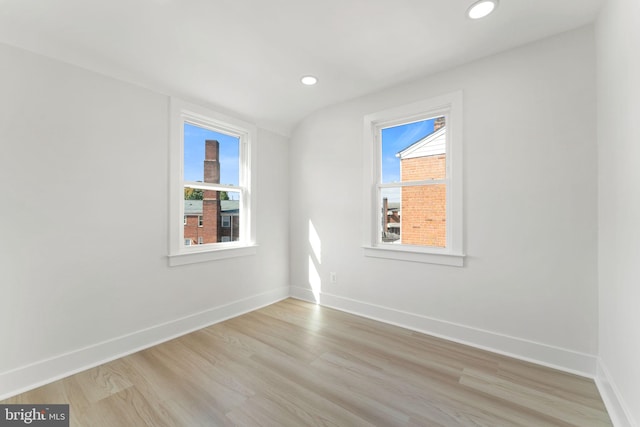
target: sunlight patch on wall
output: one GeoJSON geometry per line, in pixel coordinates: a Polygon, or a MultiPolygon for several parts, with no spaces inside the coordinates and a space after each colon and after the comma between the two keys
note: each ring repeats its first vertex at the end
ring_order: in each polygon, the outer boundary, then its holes
{"type": "Polygon", "coordinates": [[[320,303],[320,299],[321,289],[322,286],[320,277],[313,260],[311,254],[309,257],[309,284],[314,297],[316,303],[320,303]]]}
{"type": "Polygon", "coordinates": [[[309,220],[309,243],[316,260],[318,264],[322,264],[321,255],[321,241],[319,236],[311,220],[309,220]]]}
{"type": "Polygon", "coordinates": [[[308,221],[308,237],[310,250],[309,259],[309,284],[316,303],[320,303],[320,297],[322,285],[320,275],[318,271],[321,264],[321,240],[317,231],[311,220],[308,221]]]}

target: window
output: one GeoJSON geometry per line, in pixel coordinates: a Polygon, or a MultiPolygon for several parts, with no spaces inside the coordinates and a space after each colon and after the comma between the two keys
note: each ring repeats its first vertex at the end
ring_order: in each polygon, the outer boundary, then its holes
{"type": "Polygon", "coordinates": [[[226,228],[230,227],[230,216],[227,215],[222,217],[222,227],[226,228]]]}
{"type": "Polygon", "coordinates": [[[365,116],[364,124],[364,153],[368,170],[365,186],[365,222],[364,249],[367,256],[459,266],[463,266],[462,225],[462,92],[450,94],[365,116]]]}
{"type": "Polygon", "coordinates": [[[230,242],[231,240],[232,239],[228,236],[222,236],[222,241],[225,242],[230,242]]]}
{"type": "Polygon", "coordinates": [[[176,265],[255,254],[255,195],[256,131],[253,125],[172,98],[171,107],[171,128],[170,171],[171,180],[170,209],[170,265],[176,265]],[[237,239],[233,241],[222,238],[223,216],[222,206],[235,205],[238,217],[237,239]],[[186,221],[186,216],[197,216],[197,228],[194,222],[186,221]],[[198,245],[191,244],[197,241],[198,245]]]}

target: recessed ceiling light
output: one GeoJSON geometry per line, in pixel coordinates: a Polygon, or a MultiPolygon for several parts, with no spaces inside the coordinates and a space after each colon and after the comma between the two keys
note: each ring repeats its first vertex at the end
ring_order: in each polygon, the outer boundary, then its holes
{"type": "Polygon", "coordinates": [[[310,75],[306,75],[301,78],[301,82],[305,85],[312,86],[310,85],[315,85],[318,81],[318,79],[314,76],[310,75]]]}
{"type": "Polygon", "coordinates": [[[479,19],[485,17],[494,11],[498,4],[498,0],[481,0],[474,3],[468,8],[467,12],[467,16],[472,19],[479,19]]]}

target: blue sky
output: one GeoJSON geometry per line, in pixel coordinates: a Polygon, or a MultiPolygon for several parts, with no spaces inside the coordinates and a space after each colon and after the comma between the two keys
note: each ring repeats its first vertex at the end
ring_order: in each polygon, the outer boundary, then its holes
{"type": "Polygon", "coordinates": [[[400,159],[394,156],[400,151],[428,135],[433,132],[434,124],[434,118],[422,121],[416,122],[388,128],[382,130],[382,183],[391,183],[400,181],[400,159]]]}
{"type": "Polygon", "coordinates": [[[234,137],[185,123],[184,126],[184,181],[204,181],[203,169],[205,150],[205,140],[210,139],[219,141],[220,145],[220,169],[221,176],[220,183],[230,185],[239,185],[239,139],[234,137]]]}

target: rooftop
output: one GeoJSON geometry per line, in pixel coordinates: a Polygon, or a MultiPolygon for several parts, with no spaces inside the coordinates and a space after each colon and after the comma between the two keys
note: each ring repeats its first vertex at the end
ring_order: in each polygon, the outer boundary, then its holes
{"type": "MultiPolygon", "coordinates": [[[[203,210],[202,206],[203,204],[203,200],[184,200],[184,215],[201,215],[203,210]]],[[[230,214],[239,213],[239,200],[220,200],[221,208],[221,212],[230,214]]]]}

